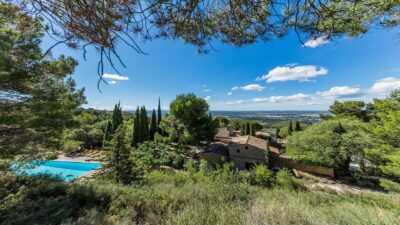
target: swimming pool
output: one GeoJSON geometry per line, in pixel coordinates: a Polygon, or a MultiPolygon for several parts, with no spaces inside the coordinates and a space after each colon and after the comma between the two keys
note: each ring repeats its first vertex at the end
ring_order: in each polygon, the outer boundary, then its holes
{"type": "Polygon", "coordinates": [[[17,173],[23,173],[29,175],[34,175],[45,174],[57,176],[61,177],[66,183],[81,176],[91,171],[101,167],[101,163],[87,163],[77,162],[55,161],[36,161],[28,168],[24,168],[17,170],[17,173]]]}

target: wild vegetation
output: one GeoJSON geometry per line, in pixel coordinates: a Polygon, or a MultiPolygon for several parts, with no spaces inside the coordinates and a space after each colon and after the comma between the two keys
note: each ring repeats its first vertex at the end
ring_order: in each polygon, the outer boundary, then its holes
{"type": "Polygon", "coordinates": [[[59,181],[50,180],[46,177],[36,178],[10,175],[0,177],[0,192],[2,199],[0,203],[0,221],[4,224],[136,224],[241,224],[374,224],[398,224],[400,215],[400,199],[395,196],[388,196],[373,194],[343,194],[339,195],[320,192],[310,192],[292,189],[290,174],[278,174],[275,178],[263,175],[253,181],[260,185],[250,185],[243,176],[229,170],[223,169],[207,172],[191,168],[178,173],[154,171],[146,174],[140,183],[133,185],[121,185],[106,179],[102,179],[88,183],[67,185],[59,181]],[[272,185],[272,188],[265,188],[264,184],[272,185]]]}

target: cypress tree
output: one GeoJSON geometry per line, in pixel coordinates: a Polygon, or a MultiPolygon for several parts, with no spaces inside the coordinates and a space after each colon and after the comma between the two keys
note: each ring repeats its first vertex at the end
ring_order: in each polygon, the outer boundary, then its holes
{"type": "Polygon", "coordinates": [[[108,121],[105,128],[103,139],[103,147],[104,147],[106,142],[111,140],[112,136],[112,122],[110,121],[108,121]]]}
{"type": "Polygon", "coordinates": [[[301,129],[299,121],[296,121],[295,126],[295,131],[301,131],[301,129]]]}
{"type": "Polygon", "coordinates": [[[116,130],[123,122],[122,109],[119,101],[119,103],[115,105],[112,116],[112,133],[114,134],[116,130]]]}
{"type": "Polygon", "coordinates": [[[290,120],[288,128],[288,135],[291,135],[293,131],[292,122],[291,120],[290,120]]]}
{"type": "Polygon", "coordinates": [[[248,121],[247,120],[245,130],[245,134],[248,135],[250,134],[250,122],[248,121]]]}
{"type": "Polygon", "coordinates": [[[150,140],[154,141],[154,137],[156,132],[157,132],[157,122],[156,113],[154,109],[153,110],[151,119],[150,130],[150,140]]]}
{"type": "Polygon", "coordinates": [[[251,123],[250,126],[250,135],[255,136],[255,132],[253,123],[251,123]]]}
{"type": "Polygon", "coordinates": [[[145,106],[144,105],[141,109],[140,116],[140,142],[143,142],[149,140],[149,123],[147,113],[145,106]]]}
{"type": "Polygon", "coordinates": [[[161,108],[160,102],[160,98],[159,97],[158,106],[158,112],[157,121],[157,125],[159,125],[162,119],[161,108]]]}
{"type": "Polygon", "coordinates": [[[131,144],[133,147],[137,145],[139,143],[140,139],[140,112],[139,107],[137,107],[134,119],[133,130],[132,142],[131,144]]]}
{"type": "Polygon", "coordinates": [[[131,182],[132,176],[132,171],[129,158],[130,153],[129,144],[129,140],[126,139],[126,126],[122,125],[118,127],[112,140],[112,148],[110,160],[110,165],[114,173],[116,182],[124,183],[126,184],[131,182]]]}
{"type": "Polygon", "coordinates": [[[240,126],[240,131],[241,135],[246,135],[245,126],[246,125],[242,122],[240,126]]]}

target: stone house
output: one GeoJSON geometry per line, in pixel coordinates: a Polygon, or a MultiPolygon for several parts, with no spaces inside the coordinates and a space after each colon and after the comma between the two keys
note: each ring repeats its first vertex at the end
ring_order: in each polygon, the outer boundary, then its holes
{"type": "Polygon", "coordinates": [[[238,169],[248,169],[252,168],[255,164],[266,164],[268,157],[268,151],[279,151],[279,149],[274,148],[270,149],[268,145],[268,141],[253,136],[247,135],[245,136],[233,137],[228,145],[229,151],[229,157],[230,159],[238,169]]]}

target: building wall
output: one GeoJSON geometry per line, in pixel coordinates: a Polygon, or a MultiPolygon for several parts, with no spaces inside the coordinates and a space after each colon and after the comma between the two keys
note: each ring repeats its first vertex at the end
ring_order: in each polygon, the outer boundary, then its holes
{"type": "Polygon", "coordinates": [[[220,164],[227,161],[227,157],[223,156],[222,155],[211,152],[206,152],[204,153],[200,153],[199,155],[199,159],[202,160],[206,160],[208,163],[213,164],[220,164]]]}
{"type": "Polygon", "coordinates": [[[266,163],[265,150],[260,149],[253,146],[242,144],[237,144],[235,145],[230,145],[229,148],[229,154],[230,160],[234,163],[236,168],[241,169],[246,169],[246,163],[249,164],[264,164],[266,163]]]}
{"type": "Polygon", "coordinates": [[[276,157],[270,157],[270,162],[269,164],[273,167],[277,166],[281,167],[285,167],[290,169],[294,169],[305,172],[310,173],[327,176],[333,177],[335,176],[335,172],[333,168],[326,167],[314,165],[305,164],[305,163],[298,162],[290,158],[278,156],[274,156],[276,157]]]}

